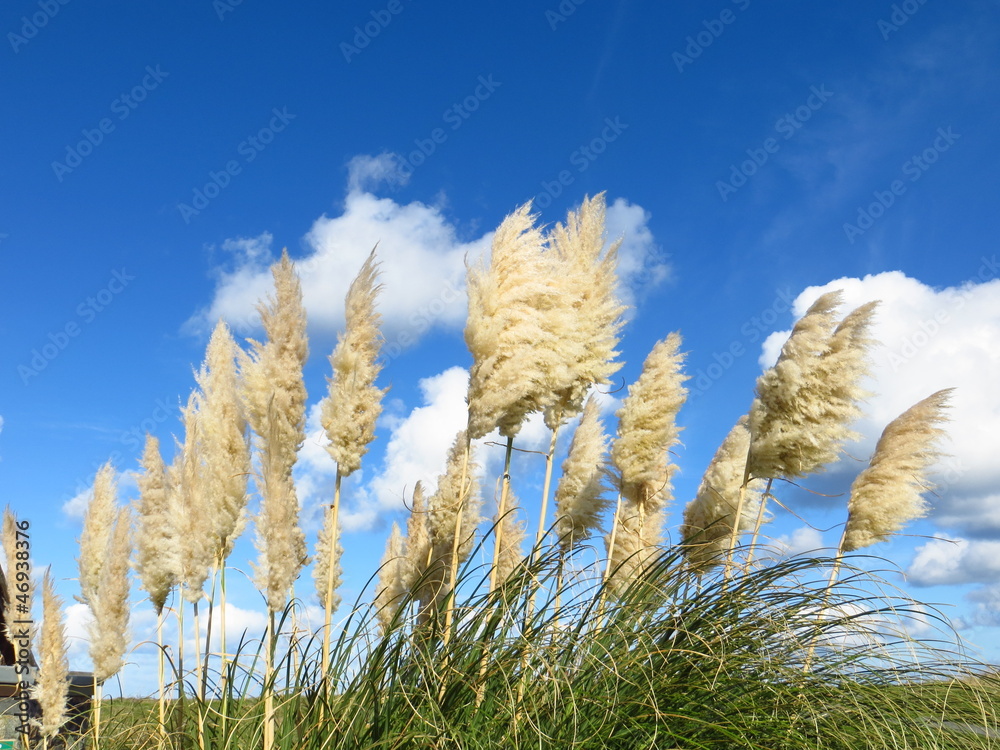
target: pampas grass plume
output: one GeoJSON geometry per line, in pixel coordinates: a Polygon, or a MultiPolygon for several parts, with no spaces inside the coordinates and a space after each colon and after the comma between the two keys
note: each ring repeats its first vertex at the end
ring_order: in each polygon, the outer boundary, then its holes
{"type": "Polygon", "coordinates": [[[832,291],[820,296],[795,325],[775,365],[758,378],[755,398],[750,411],[749,422],[752,444],[748,465],[749,475],[758,478],[801,477],[813,472],[836,458],[840,445],[838,438],[844,437],[844,428],[822,417],[828,407],[826,396],[828,385],[826,378],[840,376],[824,367],[823,357],[828,349],[842,295],[841,291],[832,291]]]}
{"type": "Polygon", "coordinates": [[[343,550],[339,540],[340,528],[333,528],[333,506],[326,505],[324,515],[324,522],[318,534],[313,575],[317,595],[321,605],[332,612],[338,608],[342,598],[336,593],[341,583],[342,570],[340,562],[343,550]],[[333,592],[330,603],[327,602],[330,568],[331,564],[333,568],[332,585],[333,592]]]}
{"type": "Polygon", "coordinates": [[[128,567],[132,550],[131,537],[131,514],[128,508],[120,508],[109,536],[109,545],[106,550],[96,592],[90,604],[93,618],[90,630],[90,650],[95,680],[102,683],[121,670],[128,642],[129,608],[129,590],[128,567]]]}
{"type": "MultiPolygon", "coordinates": [[[[744,479],[745,465],[751,437],[747,428],[747,417],[743,416],[726,436],[707,468],[698,488],[696,496],[686,507],[680,532],[685,556],[690,566],[700,574],[723,563],[722,557],[728,552],[733,533],[740,489],[744,479]]],[[[761,498],[760,480],[749,483],[745,493],[738,531],[743,532],[753,529],[760,508],[761,498]]]]}
{"type": "Polygon", "coordinates": [[[39,649],[40,662],[37,680],[33,690],[33,697],[38,701],[41,711],[41,719],[35,721],[43,738],[53,738],[67,720],[67,702],[70,684],[65,629],[62,616],[62,602],[55,592],[50,573],[46,572],[43,580],[42,597],[43,619],[39,649]]]}
{"type": "Polygon", "coordinates": [[[861,472],[852,485],[848,509],[849,515],[840,551],[849,552],[881,542],[900,530],[908,522],[926,515],[927,505],[922,495],[931,488],[926,478],[926,472],[941,454],[934,444],[945,435],[945,431],[937,425],[947,420],[945,412],[952,389],[945,389],[935,393],[916,404],[887,425],[878,442],[868,468],[861,472]]]}
{"type": "Polygon", "coordinates": [[[616,414],[619,420],[618,436],[611,448],[611,458],[620,478],[623,497],[646,506],[650,510],[664,506],[670,490],[670,478],[677,467],[668,461],[668,452],[678,441],[680,430],[676,423],[676,417],[686,398],[687,390],[682,383],[689,378],[681,372],[684,356],[679,350],[682,338],[675,332],[655,344],[645,362],[640,377],[629,389],[623,404],[616,414]]]}
{"type": "Polygon", "coordinates": [[[565,553],[583,541],[599,527],[601,516],[607,509],[606,489],[603,482],[603,468],[608,439],[600,417],[600,407],[592,395],[585,404],[580,422],[575,431],[555,494],[556,510],[556,531],[565,553]]]}
{"type": "Polygon", "coordinates": [[[117,494],[117,483],[114,470],[110,462],[106,462],[97,472],[92,491],[92,495],[83,520],[83,527],[79,543],[80,558],[78,558],[80,594],[78,601],[92,605],[92,600],[97,590],[102,570],[105,564],[109,541],[116,520],[115,501],[117,494]]]}
{"type": "Polygon", "coordinates": [[[378,620],[383,633],[387,631],[407,592],[405,569],[407,562],[407,543],[397,523],[393,523],[379,571],[374,601],[378,620]]]}
{"type": "Polygon", "coordinates": [[[580,412],[588,391],[593,384],[609,384],[611,376],[621,368],[621,363],[615,361],[623,314],[626,308],[617,297],[617,253],[622,240],[616,241],[604,254],[606,203],[602,192],[590,200],[585,197],[579,211],[568,213],[566,225],[557,224],[549,236],[550,252],[555,256],[559,276],[563,281],[564,293],[561,301],[570,306],[570,314],[566,319],[567,324],[560,333],[561,347],[567,359],[571,377],[571,383],[554,394],[554,402],[545,409],[545,420],[548,427],[555,430],[568,418],[580,412]]]}
{"type": "Polygon", "coordinates": [[[381,370],[378,359],[381,343],[380,325],[382,317],[376,312],[375,305],[381,286],[376,283],[378,268],[373,251],[366,260],[350,287],[346,298],[345,329],[338,337],[338,343],[330,358],[334,377],[328,379],[329,394],[322,404],[321,421],[330,441],[327,450],[336,462],[341,475],[345,477],[360,468],[362,459],[375,436],[375,426],[382,409],[381,401],[386,391],[373,385],[381,370]]]}
{"type": "Polygon", "coordinates": [[[504,220],[494,235],[489,265],[469,267],[467,273],[469,309],[464,338],[473,357],[467,400],[469,409],[468,433],[472,439],[477,439],[498,428],[504,437],[515,437],[527,415],[542,410],[553,401],[556,393],[573,382],[564,341],[559,336],[571,326],[569,308],[565,303],[561,277],[552,261],[544,251],[544,239],[530,212],[530,204],[525,204],[504,220]]]}
{"type": "Polygon", "coordinates": [[[250,457],[236,367],[237,346],[226,323],[220,320],[209,341],[203,366],[196,376],[201,393],[199,449],[204,471],[204,495],[211,508],[211,520],[217,562],[229,558],[235,541],[242,533],[246,524],[247,487],[250,470],[250,457]]]}
{"type": "Polygon", "coordinates": [[[141,465],[144,470],[136,478],[140,496],[137,502],[137,523],[135,537],[135,558],[133,566],[158,615],[161,613],[170,591],[178,582],[180,540],[175,527],[175,519],[171,509],[166,470],[157,438],[147,434],[141,465]]]}
{"type": "Polygon", "coordinates": [[[298,450],[304,441],[306,391],[301,370],[308,357],[305,313],[302,302],[301,285],[286,249],[278,263],[272,265],[271,270],[275,285],[275,294],[259,304],[258,309],[267,338],[266,343],[250,340],[251,352],[238,351],[243,387],[242,391],[246,417],[254,431],[262,441],[274,439],[270,449],[275,460],[290,474],[298,450]],[[274,429],[269,423],[272,417],[275,421],[274,429]]]}

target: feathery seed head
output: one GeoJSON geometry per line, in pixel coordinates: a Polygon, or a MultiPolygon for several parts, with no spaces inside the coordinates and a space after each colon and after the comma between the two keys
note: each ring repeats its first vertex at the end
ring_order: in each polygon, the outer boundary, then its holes
{"type": "Polygon", "coordinates": [[[939,424],[947,420],[945,412],[952,389],[945,389],[935,393],[916,404],[887,425],[878,442],[868,468],[861,472],[852,485],[848,509],[849,515],[841,546],[841,552],[849,552],[883,541],[903,528],[907,522],[926,515],[927,505],[922,495],[931,488],[926,478],[927,470],[942,454],[935,444],[946,434],[939,424]]]}
{"type": "Polygon", "coordinates": [[[405,568],[403,572],[405,587],[407,591],[412,591],[418,579],[427,568],[431,551],[430,519],[422,483],[418,481],[415,485],[412,498],[410,515],[407,521],[407,542],[406,546],[407,556],[405,568]]]}
{"type": "Polygon", "coordinates": [[[316,591],[321,606],[331,612],[335,611],[340,606],[341,598],[337,592],[342,580],[342,570],[340,561],[343,553],[343,549],[340,543],[340,528],[334,528],[333,517],[333,505],[328,505],[325,510],[323,526],[318,534],[313,574],[316,591]],[[331,565],[333,566],[332,577],[332,595],[329,606],[327,601],[330,584],[329,578],[331,565]]]}
{"type": "Polygon", "coordinates": [[[749,422],[752,443],[748,467],[749,475],[758,478],[801,477],[814,472],[836,459],[844,442],[855,436],[848,426],[860,413],[857,402],[868,395],[860,386],[869,369],[867,352],[874,342],[869,334],[876,303],[869,303],[852,312],[837,327],[835,317],[843,296],[840,291],[823,294],[796,324],[775,365],[759,377],[749,422]]]}
{"type": "Polygon", "coordinates": [[[117,479],[110,461],[101,466],[96,475],[91,498],[84,516],[82,535],[79,540],[80,557],[78,558],[80,593],[79,601],[89,604],[93,607],[93,599],[97,591],[102,568],[105,564],[109,542],[116,518],[117,479]]]}
{"type": "Polygon", "coordinates": [[[346,316],[345,331],[339,335],[337,345],[330,359],[334,377],[328,379],[329,395],[323,400],[321,420],[330,441],[327,450],[336,462],[341,475],[346,477],[360,468],[362,458],[375,436],[375,426],[382,409],[381,401],[387,389],[378,389],[374,384],[382,367],[377,360],[381,348],[380,317],[375,307],[381,285],[377,284],[378,265],[373,250],[352,283],[346,298],[346,316]]]}
{"type": "Polygon", "coordinates": [[[402,534],[398,525],[394,521],[378,574],[378,579],[374,601],[380,626],[383,633],[387,631],[401,604],[407,593],[405,582],[405,569],[407,561],[407,540],[402,534]]]}
{"type": "Polygon", "coordinates": [[[198,442],[198,453],[202,463],[205,501],[210,504],[210,519],[214,536],[215,557],[222,562],[229,557],[235,542],[244,529],[246,523],[247,487],[250,470],[250,453],[246,433],[246,423],[241,402],[236,362],[238,347],[224,321],[219,320],[208,345],[204,364],[195,377],[201,391],[198,442]]]}
{"type": "Polygon", "coordinates": [[[32,721],[39,729],[43,738],[52,738],[67,720],[67,702],[70,682],[65,630],[62,618],[62,602],[55,592],[50,573],[46,572],[43,580],[42,593],[43,620],[39,652],[40,660],[37,681],[32,690],[33,697],[37,700],[41,709],[41,719],[32,721]]]}
{"type": "MultiPolygon", "coordinates": [[[[727,553],[732,535],[740,489],[744,479],[745,466],[751,437],[747,427],[747,417],[743,416],[728,434],[712,459],[702,479],[695,498],[686,507],[680,532],[686,558],[690,566],[699,573],[703,573],[720,564],[723,556],[727,553]]],[[[754,527],[761,503],[761,481],[755,480],[746,487],[739,525],[739,532],[749,531],[754,527]]]]}
{"type": "Polygon", "coordinates": [[[298,523],[299,507],[290,467],[280,453],[279,420],[273,412],[276,408],[272,402],[268,415],[269,433],[264,436],[261,460],[261,499],[260,510],[255,520],[256,533],[255,544],[259,554],[257,563],[251,565],[254,572],[254,583],[264,593],[270,612],[280,612],[286,605],[292,586],[308,559],[304,535],[298,523]]]}
{"type": "Polygon", "coordinates": [[[554,400],[545,410],[545,424],[554,430],[568,418],[580,412],[589,389],[593,384],[608,384],[612,375],[620,369],[621,363],[615,361],[623,314],[626,308],[617,297],[617,252],[622,240],[616,241],[602,257],[605,241],[605,194],[601,193],[592,199],[585,198],[578,213],[570,212],[565,226],[558,223],[549,236],[549,242],[563,287],[563,303],[570,306],[570,314],[566,319],[567,325],[560,332],[561,347],[569,360],[571,383],[556,392],[554,400]]]}
{"type": "Polygon", "coordinates": [[[535,225],[529,202],[506,218],[494,234],[489,266],[468,267],[467,274],[469,311],[464,338],[473,357],[468,394],[469,418],[468,431],[472,440],[481,437],[498,427],[504,437],[514,437],[529,414],[544,409],[555,397],[555,393],[573,383],[565,342],[560,336],[571,324],[571,317],[556,264],[544,250],[545,240],[535,225]]]}
{"type": "Polygon", "coordinates": [[[586,402],[580,422],[574,434],[555,494],[557,524],[556,530],[565,553],[583,541],[599,528],[600,516],[606,511],[608,503],[603,482],[603,469],[608,439],[601,420],[599,406],[592,395],[586,402]]]}
{"type": "Polygon", "coordinates": [[[655,345],[646,360],[640,378],[628,389],[628,395],[616,415],[619,419],[618,436],[611,447],[611,460],[617,471],[622,497],[645,507],[643,512],[664,508],[671,495],[671,478],[677,467],[668,460],[668,452],[678,442],[680,430],[676,423],[676,417],[687,396],[687,390],[682,383],[689,378],[681,373],[684,356],[679,350],[681,337],[675,332],[655,345]]]}
{"type": "Polygon", "coordinates": [[[107,680],[122,668],[129,640],[128,632],[129,620],[129,590],[128,567],[132,551],[131,536],[131,511],[126,507],[118,509],[109,537],[109,541],[93,600],[89,602],[93,618],[90,629],[90,654],[93,664],[94,677],[99,683],[107,680]]]}
{"type": "Polygon", "coordinates": [[[206,480],[207,470],[199,451],[202,432],[201,397],[198,391],[192,391],[182,413],[185,431],[178,473],[180,482],[178,499],[182,508],[182,514],[175,520],[180,532],[178,578],[183,584],[183,596],[192,603],[199,601],[203,595],[204,585],[216,556],[216,549],[213,518],[209,512],[208,487],[206,480]]]}
{"type": "Polygon", "coordinates": [[[179,551],[180,538],[175,527],[175,519],[170,507],[166,472],[157,437],[147,435],[141,464],[143,471],[136,476],[139,493],[137,505],[137,525],[135,537],[136,554],[133,566],[158,615],[162,610],[171,589],[178,583],[179,551]]]}
{"type": "Polygon", "coordinates": [[[279,262],[271,267],[276,293],[258,306],[267,339],[265,343],[250,340],[251,352],[238,352],[243,386],[242,392],[246,417],[254,431],[262,441],[271,437],[276,442],[269,450],[290,475],[298,451],[304,440],[306,392],[301,370],[308,357],[305,311],[303,307],[301,285],[286,249],[279,262]],[[271,415],[276,421],[274,430],[268,422],[271,415]]]}

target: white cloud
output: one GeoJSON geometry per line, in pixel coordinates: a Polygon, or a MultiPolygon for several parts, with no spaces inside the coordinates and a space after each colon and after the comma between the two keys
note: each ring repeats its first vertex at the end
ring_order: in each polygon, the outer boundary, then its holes
{"type": "MultiPolygon", "coordinates": [[[[465,258],[472,260],[488,252],[493,232],[466,240],[439,207],[415,201],[404,205],[368,191],[380,182],[396,179],[391,155],[357,156],[349,164],[348,189],[340,215],[319,217],[304,237],[306,255],[296,262],[311,327],[332,333],[343,326],[343,303],[349,284],[376,243],[384,291],[379,300],[387,342],[384,353],[392,358],[432,328],[458,329],[465,323],[465,258]]],[[[221,316],[238,332],[246,334],[260,327],[255,305],[269,293],[272,284],[268,268],[276,255],[271,235],[265,233],[257,237],[228,240],[222,247],[226,260],[215,269],[216,287],[212,302],[184,324],[187,331],[207,332],[221,316]]],[[[625,238],[619,255],[623,297],[627,302],[670,277],[667,255],[659,250],[648,227],[649,215],[643,208],[618,197],[607,209],[608,238],[625,238]]]]}
{"type": "Polygon", "coordinates": [[[780,555],[789,557],[806,554],[820,554],[829,553],[830,549],[824,549],[822,532],[810,527],[800,527],[789,534],[780,536],[773,541],[780,555]]]}
{"type": "Polygon", "coordinates": [[[1000,576],[1000,541],[972,541],[965,539],[937,539],[917,547],[915,558],[908,568],[907,573],[911,581],[917,586],[952,585],[981,582],[993,582],[1000,576]]]}
{"type": "Polygon", "coordinates": [[[372,191],[382,183],[385,182],[399,186],[404,185],[408,182],[410,173],[401,168],[402,162],[395,154],[384,152],[377,156],[365,155],[357,155],[348,162],[348,192],[363,191],[372,191]]]}
{"type": "Polygon", "coordinates": [[[70,518],[81,520],[84,518],[87,508],[93,495],[93,489],[92,485],[88,488],[81,491],[63,504],[61,508],[62,512],[70,518]]]}
{"type": "MultiPolygon", "coordinates": [[[[955,387],[947,430],[950,438],[941,446],[952,457],[942,461],[935,479],[939,487],[935,496],[929,496],[937,523],[971,536],[1000,536],[1000,507],[995,487],[1000,483],[1000,465],[996,460],[996,436],[1000,434],[1000,391],[995,387],[1000,375],[1000,280],[995,278],[998,268],[995,258],[983,258],[978,269],[970,269],[971,282],[938,290],[897,271],[857,278],[842,278],[819,287],[809,287],[798,296],[793,309],[799,317],[818,296],[833,289],[843,289],[846,311],[873,299],[882,300],[873,332],[882,345],[873,351],[873,397],[866,406],[866,415],[857,425],[864,438],[860,445],[848,447],[853,456],[868,457],[885,425],[912,405],[941,388],[955,387]]],[[[771,335],[764,343],[761,363],[767,367],[775,361],[788,331],[771,335]]],[[[845,462],[835,470],[857,471],[857,462],[845,462]]]]}

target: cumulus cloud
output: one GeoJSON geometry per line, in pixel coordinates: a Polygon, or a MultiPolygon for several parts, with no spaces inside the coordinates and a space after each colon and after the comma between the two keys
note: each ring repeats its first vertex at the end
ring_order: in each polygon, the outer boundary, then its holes
{"type": "MultiPolygon", "coordinates": [[[[803,291],[795,301],[794,310],[799,317],[822,294],[835,289],[843,289],[846,311],[873,299],[882,299],[873,333],[882,345],[874,350],[873,396],[857,429],[865,436],[860,445],[849,447],[850,454],[863,458],[869,456],[885,425],[915,403],[941,388],[955,387],[947,430],[950,438],[940,447],[951,456],[942,461],[934,478],[939,488],[930,498],[935,522],[967,536],[1000,537],[1000,502],[995,488],[1000,484],[1000,465],[996,460],[996,436],[1000,434],[1000,391],[996,387],[1000,365],[1000,268],[994,256],[969,269],[969,282],[939,290],[897,271],[857,278],[843,278],[803,291]]],[[[761,364],[768,367],[776,360],[788,331],[771,335],[764,343],[761,364]]],[[[845,461],[833,471],[856,472],[860,465],[855,461],[845,461]]]]}
{"type": "MultiPolygon", "coordinates": [[[[399,180],[391,153],[356,157],[349,163],[348,187],[341,214],[318,218],[303,238],[306,254],[296,262],[310,324],[315,331],[336,332],[343,324],[343,301],[349,285],[372,248],[378,246],[377,254],[382,263],[381,279],[386,291],[379,300],[387,343],[386,354],[391,357],[433,328],[456,330],[463,326],[466,312],[465,283],[465,259],[473,260],[488,252],[493,232],[466,239],[455,224],[444,215],[441,207],[416,201],[402,204],[371,192],[379,183],[399,180]]],[[[255,306],[272,288],[268,268],[278,252],[269,233],[257,237],[233,239],[223,243],[214,261],[215,291],[212,301],[185,324],[187,332],[207,333],[221,316],[243,335],[260,328],[255,306]]],[[[617,197],[607,209],[608,238],[624,237],[620,258],[623,297],[627,302],[670,277],[669,257],[659,249],[648,227],[649,215],[642,207],[617,197]]]]}
{"type": "Polygon", "coordinates": [[[917,547],[915,557],[907,571],[909,579],[917,586],[950,585],[994,581],[1000,578],[1000,541],[976,541],[961,538],[957,539],[936,539],[917,547]]]}

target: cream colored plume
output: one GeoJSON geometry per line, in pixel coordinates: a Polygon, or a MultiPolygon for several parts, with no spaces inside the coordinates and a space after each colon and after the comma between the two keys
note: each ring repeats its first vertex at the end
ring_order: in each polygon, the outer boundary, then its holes
{"type": "Polygon", "coordinates": [[[129,559],[132,553],[131,534],[131,514],[128,508],[119,508],[109,536],[109,543],[104,552],[102,566],[96,588],[89,603],[93,619],[89,628],[90,648],[94,677],[99,683],[107,680],[121,669],[129,641],[129,559]]]}
{"type": "Polygon", "coordinates": [[[837,458],[844,443],[856,437],[849,425],[861,414],[857,403],[869,395],[860,385],[869,371],[868,350],[875,342],[868,334],[877,303],[869,303],[855,310],[836,327],[836,315],[843,294],[835,291],[822,295],[796,324],[776,364],[759,377],[749,422],[752,444],[748,468],[749,475],[756,478],[797,478],[813,473],[837,458]]]}
{"type": "Polygon", "coordinates": [[[566,225],[557,224],[549,236],[549,244],[563,284],[563,301],[571,307],[566,327],[560,332],[561,348],[568,360],[572,382],[555,394],[555,401],[545,409],[545,420],[550,429],[555,429],[567,419],[581,412],[589,388],[596,384],[609,384],[611,376],[621,368],[621,363],[615,361],[623,314],[626,308],[617,297],[617,252],[622,240],[617,241],[605,252],[605,194],[601,193],[592,199],[585,198],[578,212],[569,212],[566,225]]]}
{"type": "Polygon", "coordinates": [[[101,466],[96,475],[91,496],[84,518],[82,534],[79,540],[79,549],[80,555],[78,559],[80,595],[77,599],[83,603],[92,604],[104,564],[112,531],[117,515],[116,509],[117,483],[114,470],[110,461],[101,466]]]}
{"type": "Polygon", "coordinates": [[[327,505],[324,514],[324,522],[318,534],[313,573],[314,582],[318,598],[321,606],[334,612],[340,605],[341,599],[337,591],[341,583],[342,568],[340,563],[343,551],[339,540],[340,528],[333,528],[333,509],[331,505],[327,505]],[[328,608],[327,597],[328,587],[331,583],[329,577],[331,564],[333,566],[332,589],[332,597],[328,608]]]}
{"type": "Polygon", "coordinates": [[[405,569],[407,562],[406,538],[402,534],[398,525],[394,521],[378,574],[378,581],[374,601],[379,622],[382,632],[386,632],[397,613],[407,593],[405,582],[405,569]]]}
{"type": "Polygon", "coordinates": [[[468,428],[471,439],[482,437],[497,427],[505,437],[514,437],[528,414],[542,410],[555,399],[555,394],[575,382],[569,365],[574,355],[567,351],[562,335],[571,325],[570,310],[556,263],[544,250],[545,242],[527,203],[505,219],[494,235],[489,265],[467,268],[469,311],[464,338],[473,357],[468,394],[469,417],[468,428]]]}
{"type": "Polygon", "coordinates": [[[210,520],[215,539],[216,563],[223,563],[230,555],[235,541],[242,533],[246,524],[247,487],[250,470],[250,454],[236,368],[237,346],[225,322],[220,320],[208,344],[205,361],[196,377],[201,393],[198,445],[202,463],[205,501],[210,505],[210,520]]]}
{"type": "Polygon", "coordinates": [[[183,444],[178,447],[181,454],[175,477],[178,484],[176,499],[182,510],[174,520],[180,537],[178,579],[183,584],[182,594],[189,602],[196,603],[202,598],[205,584],[216,558],[215,522],[207,494],[206,471],[199,448],[202,429],[200,393],[193,391],[182,411],[185,432],[183,444]]]}
{"type": "Polygon", "coordinates": [[[848,508],[849,515],[841,546],[841,552],[849,552],[881,542],[902,529],[905,524],[926,514],[928,506],[922,495],[933,487],[926,479],[927,471],[941,454],[935,444],[946,434],[939,424],[947,420],[945,412],[952,389],[944,389],[919,402],[887,425],[877,444],[869,466],[853,481],[848,508]]]}
{"type": "Polygon", "coordinates": [[[556,530],[565,553],[582,542],[599,528],[600,516],[607,510],[608,502],[603,481],[603,470],[608,439],[600,417],[600,408],[592,395],[585,404],[580,422],[574,434],[567,457],[562,466],[562,474],[555,493],[556,509],[556,530]]]}
{"type": "Polygon", "coordinates": [[[246,418],[261,441],[274,438],[270,449],[276,462],[290,475],[297,452],[304,440],[306,391],[303,380],[302,369],[308,357],[305,311],[303,307],[301,285],[286,249],[279,262],[270,267],[275,285],[275,294],[257,306],[267,338],[266,343],[250,340],[251,352],[238,352],[243,388],[242,392],[246,418]],[[269,424],[272,415],[275,425],[269,424]]]}
{"type": "Polygon", "coordinates": [[[464,431],[458,434],[449,452],[445,473],[438,477],[438,490],[429,498],[427,510],[427,529],[429,540],[429,565],[423,567],[429,571],[422,580],[417,594],[424,616],[437,605],[444,594],[452,565],[464,562],[471,552],[476,531],[480,522],[481,500],[479,484],[475,477],[477,468],[464,431]],[[469,453],[467,466],[462,470],[467,446],[469,453]],[[456,533],[460,530],[457,540],[457,561],[453,553],[456,547],[456,533]],[[464,489],[462,483],[463,473],[465,477],[464,489]]]}
{"type": "Polygon", "coordinates": [[[180,538],[175,525],[175,517],[171,507],[166,471],[157,438],[147,434],[141,465],[144,470],[136,476],[139,493],[137,504],[137,522],[135,536],[135,557],[133,566],[158,615],[162,610],[171,589],[178,584],[180,538]]]}
{"type": "MultiPolygon", "coordinates": [[[[680,530],[684,554],[690,566],[699,573],[704,573],[723,562],[733,536],[733,529],[751,436],[747,428],[747,417],[743,416],[728,434],[712,459],[701,481],[695,498],[686,506],[684,520],[680,530]]],[[[739,526],[739,532],[751,531],[754,527],[761,505],[761,481],[755,480],[746,488],[739,526]]]]}
{"type": "Polygon", "coordinates": [[[53,738],[67,720],[67,702],[70,684],[65,629],[62,616],[62,602],[55,592],[50,573],[46,571],[42,587],[43,620],[39,650],[39,667],[37,681],[32,690],[32,697],[37,700],[41,711],[41,718],[32,721],[38,727],[43,738],[53,738]]]}
{"type": "Polygon", "coordinates": [[[620,596],[632,582],[638,578],[644,568],[654,560],[661,552],[663,526],[666,519],[666,511],[662,508],[656,508],[648,512],[640,513],[640,506],[633,502],[627,502],[623,499],[622,505],[613,522],[614,526],[612,533],[606,537],[609,555],[609,571],[608,586],[612,596],[620,596]],[[613,533],[614,543],[610,545],[613,533]]]}
{"type": "Polygon", "coordinates": [[[257,562],[251,564],[254,574],[254,584],[264,593],[270,612],[279,612],[285,608],[293,584],[302,568],[309,562],[304,534],[299,525],[299,507],[290,471],[284,461],[285,457],[271,448],[280,444],[278,417],[269,414],[270,433],[263,441],[264,448],[261,457],[261,501],[259,513],[255,519],[256,533],[255,544],[259,554],[257,562]]]}
{"type": "Polygon", "coordinates": [[[322,403],[321,421],[330,441],[327,450],[336,462],[341,476],[348,476],[359,468],[370,443],[374,440],[376,423],[382,409],[381,401],[387,389],[376,388],[375,382],[381,370],[378,358],[382,340],[380,332],[381,318],[374,307],[381,287],[377,282],[378,267],[373,250],[349,288],[346,300],[345,330],[338,336],[338,343],[330,358],[334,377],[328,379],[329,393],[322,403]]]}
{"type": "Polygon", "coordinates": [[[617,473],[624,502],[632,503],[638,516],[664,508],[672,494],[671,477],[678,467],[669,461],[669,451],[679,440],[680,429],[676,422],[676,417],[687,396],[687,390],[682,384],[689,378],[681,372],[685,354],[679,352],[681,337],[675,332],[655,344],[645,362],[640,377],[629,389],[623,405],[616,414],[619,420],[617,437],[611,448],[611,459],[617,473]]]}
{"type": "Polygon", "coordinates": [[[406,562],[403,572],[405,587],[408,591],[413,592],[420,577],[427,568],[431,551],[430,518],[422,483],[418,481],[414,488],[411,505],[410,515],[407,521],[406,552],[406,562]]]}
{"type": "Polygon", "coordinates": [[[284,251],[280,261],[271,267],[276,293],[258,306],[267,338],[265,343],[251,341],[251,353],[239,352],[246,418],[257,435],[261,458],[261,472],[258,483],[261,494],[260,511],[255,519],[256,533],[255,544],[260,554],[253,568],[255,584],[264,592],[271,612],[283,610],[293,583],[307,560],[304,536],[298,524],[299,507],[292,476],[296,455],[304,440],[306,390],[302,370],[308,356],[305,312],[303,307],[301,285],[288,254],[284,251]]]}

